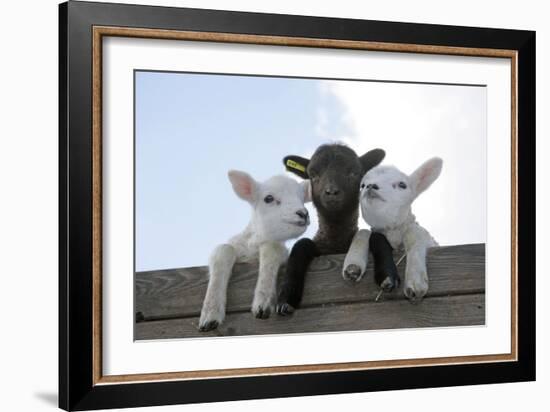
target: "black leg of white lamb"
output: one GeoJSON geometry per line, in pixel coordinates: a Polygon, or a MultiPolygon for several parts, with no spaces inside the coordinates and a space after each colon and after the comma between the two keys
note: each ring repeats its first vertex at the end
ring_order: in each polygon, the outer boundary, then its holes
{"type": "Polygon", "coordinates": [[[310,182],[299,183],[286,176],[275,176],[260,184],[245,172],[229,171],[228,176],[236,194],[252,206],[252,218],[244,231],[230,239],[226,244],[219,245],[212,253],[209,263],[209,282],[200,317],[199,330],[206,331],[217,328],[225,318],[227,288],[234,264],[241,261],[259,260],[259,273],[251,309],[255,317],[265,319],[275,310],[277,279],[278,270],[286,260],[289,254],[283,242],[298,237],[304,233],[309,223],[309,215],[303,203],[310,201],[310,182]]]}
{"type": "MultiPolygon", "coordinates": [[[[362,216],[372,229],[371,239],[378,234],[383,235],[394,249],[404,249],[406,254],[406,264],[404,286],[404,295],[413,302],[421,300],[427,293],[429,285],[426,263],[426,255],[427,249],[438,245],[427,230],[418,224],[411,208],[413,202],[419,194],[423,192],[440,176],[443,161],[439,158],[433,158],[427,161],[409,176],[392,166],[379,166],[366,173],[361,182],[361,189],[360,200],[362,216]]],[[[366,267],[368,252],[365,246],[365,239],[369,236],[368,231],[360,231],[356,236],[345,259],[344,272],[350,265],[359,266],[363,272],[366,267]]],[[[395,287],[396,279],[390,275],[386,276],[383,269],[375,269],[379,278],[381,287],[385,289],[395,287]]]]}

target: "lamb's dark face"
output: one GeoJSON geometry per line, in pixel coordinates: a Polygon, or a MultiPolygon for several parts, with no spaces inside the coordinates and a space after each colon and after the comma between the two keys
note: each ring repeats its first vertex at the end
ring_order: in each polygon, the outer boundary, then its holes
{"type": "Polygon", "coordinates": [[[359,188],[361,179],[364,173],[381,162],[385,154],[383,150],[377,149],[368,152],[360,157],[349,147],[338,144],[322,145],[317,149],[310,160],[299,156],[287,156],[284,160],[286,169],[305,179],[310,179],[313,203],[321,215],[332,220],[345,216],[357,209],[359,201],[359,188]]]}
{"type": "Polygon", "coordinates": [[[335,217],[340,214],[344,214],[349,212],[356,208],[358,204],[359,188],[362,175],[362,166],[357,155],[350,148],[343,146],[321,146],[314,154],[309,163],[307,170],[311,183],[313,201],[317,209],[321,211],[323,215],[335,217]]]}

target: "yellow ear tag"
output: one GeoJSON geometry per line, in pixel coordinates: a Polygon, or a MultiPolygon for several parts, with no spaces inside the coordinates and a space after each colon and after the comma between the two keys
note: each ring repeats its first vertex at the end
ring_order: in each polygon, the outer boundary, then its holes
{"type": "Polygon", "coordinates": [[[302,165],[290,159],[288,159],[286,163],[287,166],[291,168],[296,169],[302,172],[305,172],[306,168],[302,165]]]}

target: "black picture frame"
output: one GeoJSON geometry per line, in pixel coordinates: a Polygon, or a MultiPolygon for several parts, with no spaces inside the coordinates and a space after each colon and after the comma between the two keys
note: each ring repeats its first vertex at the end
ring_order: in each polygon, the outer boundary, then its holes
{"type": "Polygon", "coordinates": [[[59,6],[59,344],[59,406],[66,410],[83,410],[314,395],[526,381],[535,380],[535,77],[535,32],[527,31],[297,16],[70,1],[59,6]],[[94,317],[92,264],[93,258],[92,201],[93,197],[92,174],[92,39],[94,26],[104,26],[310,38],[505,50],[517,51],[517,182],[520,189],[517,201],[518,284],[517,293],[517,361],[511,361],[329,372],[318,372],[177,381],[123,383],[104,385],[94,383],[93,321],[94,317]]]}

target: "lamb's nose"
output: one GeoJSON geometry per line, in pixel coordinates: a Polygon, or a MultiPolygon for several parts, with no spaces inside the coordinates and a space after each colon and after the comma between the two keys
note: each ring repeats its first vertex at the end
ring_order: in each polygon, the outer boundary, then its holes
{"type": "Polygon", "coordinates": [[[379,188],[380,187],[376,184],[369,184],[366,186],[367,188],[368,189],[378,190],[379,188]]]}
{"type": "Polygon", "coordinates": [[[325,189],[325,193],[328,195],[338,195],[340,192],[341,191],[337,188],[333,186],[329,186],[325,189]]]}
{"type": "Polygon", "coordinates": [[[307,209],[300,209],[302,210],[298,210],[296,213],[299,217],[305,220],[308,218],[308,213],[307,209]]]}

